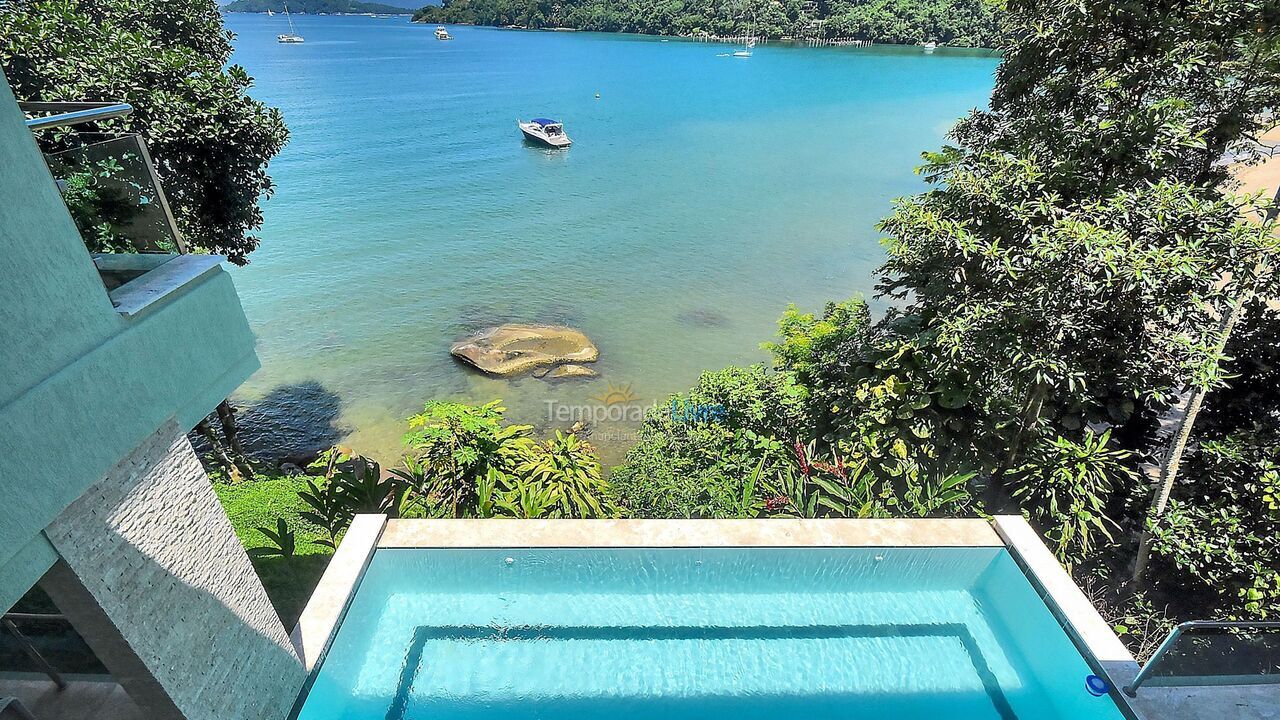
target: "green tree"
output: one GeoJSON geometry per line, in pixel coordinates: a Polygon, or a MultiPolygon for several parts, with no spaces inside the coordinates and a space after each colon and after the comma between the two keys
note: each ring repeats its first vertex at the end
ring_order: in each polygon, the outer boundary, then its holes
{"type": "MultiPolygon", "coordinates": [[[[252,81],[241,66],[228,64],[233,47],[214,0],[15,0],[0,4],[0,63],[19,101],[106,101],[131,103],[135,110],[131,116],[81,127],[87,131],[136,132],[146,139],[181,231],[191,246],[224,255],[241,265],[260,240],[251,233],[262,225],[259,201],[274,190],[266,166],[289,139],[281,114],[246,95],[252,81]]],[[[61,150],[81,143],[77,130],[44,132],[38,137],[45,150],[61,150]]]]}
{"type": "Polygon", "coordinates": [[[1253,154],[1250,137],[1265,128],[1258,116],[1277,101],[1277,74],[1269,27],[1269,5],[1247,2],[1136,6],[1127,3],[1015,2],[1007,3],[1012,35],[988,112],[975,112],[952,132],[956,145],[928,155],[923,172],[936,189],[902,202],[883,226],[892,236],[881,291],[907,301],[900,313],[913,318],[906,340],[927,349],[934,371],[956,376],[977,389],[972,401],[990,421],[972,429],[996,491],[1029,446],[1055,436],[1076,437],[1087,423],[1146,424],[1182,390],[1220,382],[1221,321],[1235,299],[1256,292],[1272,280],[1256,272],[1278,249],[1273,236],[1239,217],[1241,202],[1224,191],[1221,158],[1228,153],[1253,154]]]}

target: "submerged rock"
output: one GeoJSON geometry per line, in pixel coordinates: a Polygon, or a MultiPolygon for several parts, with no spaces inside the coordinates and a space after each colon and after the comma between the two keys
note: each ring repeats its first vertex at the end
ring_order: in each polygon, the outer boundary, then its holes
{"type": "Polygon", "coordinates": [[[679,321],[684,324],[696,327],[726,327],[731,324],[729,318],[717,311],[706,308],[696,308],[681,313],[677,316],[679,321]]]}
{"type": "Polygon", "coordinates": [[[548,379],[585,378],[598,376],[598,373],[594,370],[585,366],[576,364],[565,364],[557,367],[544,375],[548,379]]]}
{"type": "Polygon", "coordinates": [[[450,349],[453,355],[487,373],[506,377],[543,367],[571,363],[594,362],[599,356],[598,348],[584,333],[572,328],[548,325],[508,324],[488,329],[455,343],[450,349]]]}

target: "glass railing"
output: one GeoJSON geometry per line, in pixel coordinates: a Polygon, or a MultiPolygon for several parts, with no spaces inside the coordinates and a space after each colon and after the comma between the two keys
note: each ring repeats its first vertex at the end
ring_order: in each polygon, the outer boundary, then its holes
{"type": "Polygon", "coordinates": [[[72,217],[109,290],[115,288],[155,267],[169,257],[187,252],[145,141],[137,134],[115,134],[66,130],[72,125],[103,121],[127,115],[133,109],[124,104],[86,103],[26,103],[21,106],[31,116],[26,123],[33,131],[50,132],[59,149],[44,154],[72,217]]]}
{"type": "Polygon", "coordinates": [[[1178,625],[1170,634],[1124,691],[1134,697],[1141,686],[1190,686],[1280,683],[1280,622],[1232,622],[1192,621],[1178,625]]]}

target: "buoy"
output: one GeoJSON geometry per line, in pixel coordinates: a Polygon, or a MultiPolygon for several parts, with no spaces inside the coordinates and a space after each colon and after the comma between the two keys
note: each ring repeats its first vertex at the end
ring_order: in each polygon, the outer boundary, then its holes
{"type": "Polygon", "coordinates": [[[1091,674],[1087,676],[1085,682],[1087,691],[1094,697],[1101,697],[1109,692],[1110,687],[1106,680],[1096,675],[1091,674]]]}

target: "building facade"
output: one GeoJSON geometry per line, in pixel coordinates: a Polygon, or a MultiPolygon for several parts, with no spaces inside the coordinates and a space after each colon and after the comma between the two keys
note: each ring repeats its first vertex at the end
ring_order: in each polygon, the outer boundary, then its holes
{"type": "Polygon", "coordinates": [[[258,368],[253,339],[230,276],[216,256],[179,254],[94,257],[89,254],[8,84],[0,81],[0,547],[0,609],[9,609],[38,583],[147,719],[278,719],[286,716],[305,677],[300,661],[185,434],[258,368]],[[109,291],[102,276],[107,268],[132,268],[131,279],[109,291]]]}

